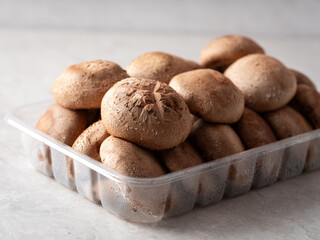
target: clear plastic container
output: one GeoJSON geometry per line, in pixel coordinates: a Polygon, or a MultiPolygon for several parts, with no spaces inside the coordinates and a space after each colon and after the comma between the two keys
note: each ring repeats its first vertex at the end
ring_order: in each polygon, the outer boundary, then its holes
{"type": "Polygon", "coordinates": [[[55,179],[62,184],[70,189],[78,191],[81,195],[95,203],[101,204],[103,208],[125,220],[139,222],[157,222],[164,218],[181,214],[191,210],[196,206],[205,206],[219,201],[225,196],[234,196],[248,192],[252,188],[260,188],[271,184],[280,179],[282,180],[299,175],[304,171],[311,171],[320,167],[320,130],[316,130],[257,148],[202,164],[191,168],[154,178],[136,178],[124,176],[106,167],[100,163],[80,153],[45,134],[35,129],[36,122],[39,118],[53,102],[49,101],[25,106],[18,108],[6,117],[6,122],[22,131],[22,144],[27,151],[33,167],[44,174],[55,179]]]}

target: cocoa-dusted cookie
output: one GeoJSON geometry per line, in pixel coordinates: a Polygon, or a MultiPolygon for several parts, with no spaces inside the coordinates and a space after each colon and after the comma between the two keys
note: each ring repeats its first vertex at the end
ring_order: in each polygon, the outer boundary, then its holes
{"type": "Polygon", "coordinates": [[[311,126],[301,114],[292,108],[288,106],[286,106],[276,111],[265,113],[263,115],[264,119],[268,122],[271,127],[276,135],[278,139],[283,139],[291,137],[300,134],[310,131],[312,131],[312,127],[311,126]]]}
{"type": "Polygon", "coordinates": [[[245,107],[243,114],[238,122],[234,126],[237,133],[241,139],[243,144],[245,145],[246,149],[250,149],[258,147],[267,144],[277,141],[276,137],[267,122],[258,114],[249,108],[245,107]]]}
{"type": "MultiPolygon", "coordinates": [[[[312,131],[312,127],[301,114],[289,106],[285,106],[279,110],[267,113],[263,115],[272,128],[278,139],[284,139],[311,131],[312,131]]],[[[279,176],[280,179],[285,179],[299,175],[303,170],[306,164],[307,160],[308,147],[309,143],[305,141],[304,143],[298,144],[292,147],[289,146],[284,149],[282,160],[282,165],[279,176]]]]}
{"type": "MultiPolygon", "coordinates": [[[[69,146],[71,146],[79,135],[83,132],[87,125],[88,121],[85,111],[79,110],[73,110],[65,108],[57,104],[52,104],[47,110],[41,117],[38,121],[36,128],[41,131],[61,142],[69,146]]],[[[57,150],[51,151],[47,145],[45,148],[48,153],[49,159],[44,159],[51,165],[51,155],[53,160],[58,157],[56,164],[62,164],[53,168],[53,174],[57,177],[63,177],[64,179],[63,181],[67,181],[70,186],[74,187],[74,171],[73,160],[69,158],[65,158],[65,165],[64,161],[60,161],[62,156],[57,150]],[[64,177],[61,171],[63,171],[59,168],[63,168],[66,173],[64,177]]]]}
{"type": "Polygon", "coordinates": [[[241,90],[245,97],[246,105],[252,109],[259,112],[273,111],[286,105],[294,96],[296,91],[297,85],[296,79],[293,73],[288,68],[275,58],[261,54],[251,54],[239,59],[226,69],[224,74],[241,90]]]}
{"type": "Polygon", "coordinates": [[[52,94],[55,100],[62,106],[72,109],[85,109],[100,108],[102,98],[106,92],[113,84],[122,79],[128,77],[125,71],[117,64],[110,61],[97,60],[80,63],[69,67],[55,80],[52,86],[52,94]]]}
{"type": "Polygon", "coordinates": [[[198,64],[192,61],[181,58],[177,56],[161,52],[150,52],[142,55],[132,61],[126,68],[127,72],[131,77],[135,77],[146,78],[160,81],[168,84],[172,77],[180,73],[185,72],[191,70],[201,68],[198,64]]]}
{"type": "MultiPolygon", "coordinates": [[[[252,110],[246,107],[243,114],[241,118],[234,126],[235,130],[241,139],[246,149],[251,149],[271,143],[276,142],[277,140],[275,135],[270,127],[266,121],[258,114],[252,110]]],[[[274,182],[277,180],[281,166],[281,162],[279,158],[266,158],[264,154],[263,154],[257,158],[255,169],[253,184],[254,187],[260,187],[274,182]]]]}
{"type": "Polygon", "coordinates": [[[102,142],[110,135],[105,128],[101,119],[93,124],[83,131],[73,144],[72,147],[73,148],[78,151],[98,161],[101,161],[99,152],[102,142]]]}
{"type": "Polygon", "coordinates": [[[190,138],[195,147],[197,148],[206,161],[211,161],[230,155],[244,151],[245,149],[239,137],[233,129],[229,125],[223,124],[211,124],[206,122],[202,120],[198,120],[198,121],[194,123],[190,138]]]}
{"type": "Polygon", "coordinates": [[[115,84],[105,95],[102,101],[101,112],[102,121],[108,132],[112,135],[132,142],[152,150],[159,150],[168,149],[177,146],[186,140],[192,128],[192,120],[190,112],[186,103],[171,87],[162,82],[148,79],[138,78],[127,78],[115,84]]]}
{"type": "Polygon", "coordinates": [[[61,142],[71,147],[77,137],[81,134],[86,127],[87,123],[87,118],[85,112],[80,110],[73,110],[65,108],[57,104],[52,104],[41,117],[38,121],[36,128],[41,131],[61,142]]]}
{"type": "Polygon", "coordinates": [[[178,171],[187,168],[195,166],[200,164],[204,162],[203,161],[200,155],[197,151],[188,140],[178,146],[170,149],[159,151],[158,150],[157,154],[162,163],[172,172],[178,171]]]}
{"type": "Polygon", "coordinates": [[[305,84],[298,84],[296,95],[294,97],[290,105],[294,108],[299,112],[302,113],[305,118],[311,123],[314,128],[320,128],[320,95],[315,88],[305,84]]]}
{"type": "Polygon", "coordinates": [[[211,69],[198,69],[179,74],[172,78],[169,85],[185,100],[189,107],[191,113],[209,122],[216,123],[233,123],[239,120],[243,112],[245,103],[243,94],[241,92],[229,79],[219,72],[211,69]]]}
{"type": "Polygon", "coordinates": [[[304,74],[296,70],[292,69],[290,69],[294,74],[296,76],[297,84],[305,84],[311,87],[316,89],[316,86],[312,80],[304,74]]]}
{"type": "MultiPolygon", "coordinates": [[[[101,119],[91,125],[81,133],[79,137],[75,141],[71,147],[76,150],[100,162],[101,162],[100,155],[100,147],[103,141],[109,136],[110,136],[103,125],[101,119]]],[[[75,170],[77,174],[76,181],[77,179],[77,188],[78,192],[82,194],[86,197],[93,201],[98,202],[100,201],[98,181],[98,176],[96,172],[81,164],[76,162],[75,165],[75,170]]]]}
{"type": "MultiPolygon", "coordinates": [[[[190,138],[192,142],[202,155],[206,161],[211,161],[227,156],[238,153],[243,152],[245,149],[239,137],[233,129],[229,125],[223,124],[213,124],[207,123],[202,120],[198,120],[193,126],[192,133],[190,134],[190,138]]],[[[253,161],[246,160],[232,163],[229,168],[228,173],[228,177],[225,192],[226,196],[233,196],[245,192],[249,190],[251,186],[254,172],[254,168],[253,161]]]]}
{"type": "MultiPolygon", "coordinates": [[[[182,186],[179,185],[180,201],[183,201],[180,199],[191,199],[190,194],[196,196],[196,203],[203,206],[222,198],[224,188],[225,180],[221,174],[214,171],[215,172],[202,173],[193,177],[183,179],[178,183],[182,183],[182,186]]],[[[202,164],[204,161],[199,153],[193,146],[188,139],[187,141],[174,148],[166,150],[158,151],[157,155],[161,162],[166,166],[169,171],[173,172],[196,166],[202,164]]]]}
{"type": "Polygon", "coordinates": [[[111,136],[110,136],[102,142],[100,149],[100,154],[101,162],[108,167],[115,170],[121,174],[132,177],[148,178],[157,177],[165,174],[165,172],[161,165],[156,160],[152,153],[130,142],[111,136]]]}
{"type": "MultiPolygon", "coordinates": [[[[100,148],[101,163],[125,176],[141,178],[155,178],[164,175],[165,171],[155,157],[153,153],[133,143],[111,136],[104,140],[100,148]]],[[[148,188],[143,184],[141,185],[137,184],[127,185],[122,181],[118,186],[122,187],[116,194],[121,195],[121,202],[126,201],[132,206],[134,212],[138,212],[149,215],[147,216],[161,215],[167,212],[182,200],[177,198],[175,191],[170,193],[166,196],[163,196],[163,192],[167,189],[165,185],[160,185],[156,187],[148,188]]]]}
{"type": "Polygon", "coordinates": [[[261,46],[260,46],[255,42],[251,39],[247,37],[236,35],[225,35],[227,36],[222,36],[215,39],[208,44],[202,51],[200,55],[200,64],[205,67],[212,68],[222,72],[230,65],[236,60],[249,54],[258,53],[264,53],[264,51],[261,46]]]}

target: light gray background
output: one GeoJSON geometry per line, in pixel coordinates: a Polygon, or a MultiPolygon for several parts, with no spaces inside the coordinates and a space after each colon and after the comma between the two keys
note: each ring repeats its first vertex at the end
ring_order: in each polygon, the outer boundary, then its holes
{"type": "Polygon", "coordinates": [[[223,1],[215,0],[201,0],[197,1],[187,0],[163,0],[159,1],[147,0],[124,1],[118,0],[93,0],[89,1],[81,0],[57,0],[53,1],[45,0],[0,0],[0,22],[2,26],[35,28],[33,27],[48,28],[87,29],[125,31],[136,31],[169,33],[186,32],[191,34],[208,33],[231,33],[288,36],[294,37],[305,36],[319,36],[320,32],[319,24],[320,20],[320,1],[314,0],[271,0],[267,1],[261,0],[227,0],[223,1]]]}
{"type": "MultiPolygon", "coordinates": [[[[267,53],[283,61],[286,65],[303,71],[320,86],[320,26],[320,1],[189,1],[148,1],[144,0],[136,1],[34,1],[0,0],[0,119],[14,107],[51,98],[50,87],[57,76],[68,66],[78,62],[100,58],[115,61],[124,67],[137,56],[148,51],[159,50],[171,53],[197,61],[200,51],[210,40],[222,34],[238,33],[252,37],[264,47],[267,53]]],[[[196,209],[184,215],[163,221],[157,225],[147,225],[128,223],[117,218],[101,208],[32,169],[20,143],[19,132],[0,120],[0,239],[142,239],[320,239],[320,171],[301,176],[275,185],[234,198],[225,200],[216,205],[196,209]]]]}

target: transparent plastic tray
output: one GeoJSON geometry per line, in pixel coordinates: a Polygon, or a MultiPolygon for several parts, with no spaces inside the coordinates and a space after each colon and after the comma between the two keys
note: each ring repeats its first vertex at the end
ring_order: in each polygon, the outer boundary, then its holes
{"type": "Polygon", "coordinates": [[[282,180],[299,175],[304,171],[311,171],[320,167],[320,130],[316,130],[257,148],[209,162],[184,170],[168,174],[155,178],[136,178],[124,176],[106,167],[100,163],[80,153],[45,134],[35,129],[36,122],[52,102],[47,101],[18,108],[6,116],[6,122],[22,131],[22,144],[27,151],[32,164],[35,169],[50,177],[54,178],[59,182],[70,189],[78,191],[81,195],[95,203],[101,204],[103,208],[125,220],[139,222],[157,222],[164,218],[181,214],[191,210],[195,206],[204,206],[218,202],[225,196],[230,197],[245,193],[254,188],[259,188],[272,184],[278,180],[282,180]]]}

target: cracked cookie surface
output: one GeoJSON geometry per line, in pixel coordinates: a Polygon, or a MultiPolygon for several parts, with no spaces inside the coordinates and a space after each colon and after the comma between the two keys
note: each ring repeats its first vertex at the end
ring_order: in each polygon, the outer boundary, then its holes
{"type": "Polygon", "coordinates": [[[177,146],[185,140],[190,132],[192,123],[190,113],[188,107],[183,99],[169,86],[161,82],[153,80],[140,78],[127,78],[117,83],[107,92],[102,101],[101,110],[102,120],[106,128],[111,135],[119,137],[138,144],[146,148],[158,150],[171,148],[177,146]]]}

